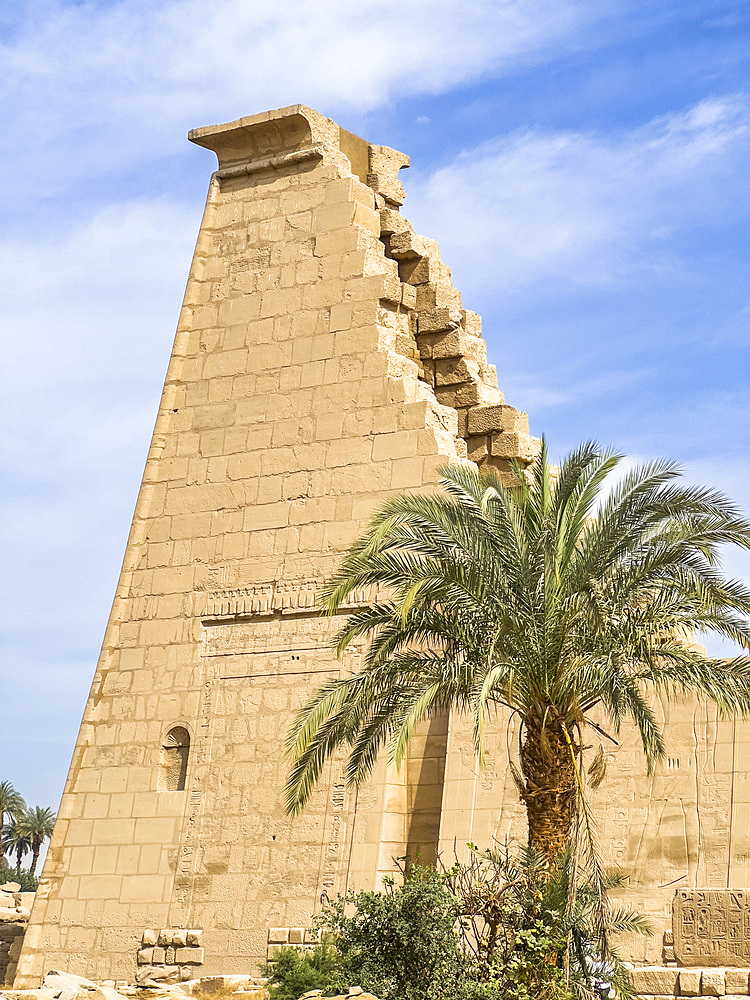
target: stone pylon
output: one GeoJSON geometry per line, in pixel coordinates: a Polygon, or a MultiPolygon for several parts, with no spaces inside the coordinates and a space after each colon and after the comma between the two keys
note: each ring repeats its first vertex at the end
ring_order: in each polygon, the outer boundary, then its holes
{"type": "Polygon", "coordinates": [[[447,720],[435,719],[413,742],[408,762],[397,775],[384,765],[356,795],[346,790],[334,761],[302,816],[291,821],[281,805],[287,770],[282,744],[294,713],[323,681],[359,667],[359,649],[337,661],[328,644],[337,624],[314,613],[315,591],[384,497],[395,491],[432,489],[439,465],[469,459],[505,470],[513,456],[527,462],[535,452],[525,415],[505,404],[482,339],[478,315],[465,311],[435,242],[416,235],[400,211],[404,193],[397,176],[407,157],[358,138],[306,107],[295,106],[192,132],[191,140],[216,152],[220,166],[213,176],[117,592],[15,983],[35,986],[50,967],[98,978],[187,978],[210,973],[246,972],[265,959],[269,943],[299,942],[321,902],[347,889],[371,888],[407,852],[429,861],[438,849],[446,774],[447,720]]]}

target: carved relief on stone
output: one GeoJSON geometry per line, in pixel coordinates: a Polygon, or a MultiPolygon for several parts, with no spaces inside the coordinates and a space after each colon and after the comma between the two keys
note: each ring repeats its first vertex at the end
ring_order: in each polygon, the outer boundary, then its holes
{"type": "MultiPolygon", "coordinates": [[[[197,594],[201,605],[196,612],[202,617],[211,619],[216,618],[243,617],[272,615],[277,612],[286,613],[301,613],[315,610],[319,589],[324,581],[318,578],[290,581],[277,581],[224,590],[210,591],[197,594]]],[[[347,609],[364,606],[372,602],[377,596],[373,588],[360,588],[351,595],[343,606],[347,609]]]]}
{"type": "Polygon", "coordinates": [[[675,957],[685,966],[747,966],[750,962],[750,889],[687,889],[678,889],[673,902],[673,929],[675,957]]]}

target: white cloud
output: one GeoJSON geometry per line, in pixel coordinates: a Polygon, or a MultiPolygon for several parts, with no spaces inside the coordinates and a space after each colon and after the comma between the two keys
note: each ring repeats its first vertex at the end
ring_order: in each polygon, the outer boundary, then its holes
{"type": "Polygon", "coordinates": [[[613,370],[585,379],[568,377],[558,371],[554,375],[537,371],[530,373],[503,373],[503,388],[510,399],[523,402],[523,406],[539,420],[543,419],[547,410],[562,407],[569,407],[599,399],[629,386],[641,379],[646,374],[643,370],[634,369],[625,371],[613,370]]]}
{"type": "Polygon", "coordinates": [[[121,171],[125,166],[152,158],[155,144],[164,149],[165,133],[174,136],[174,149],[185,129],[301,101],[329,114],[361,114],[397,98],[445,92],[449,88],[592,45],[624,5],[607,0],[595,5],[585,0],[476,0],[468,5],[454,0],[325,0],[280,0],[274,4],[232,0],[175,0],[158,3],[129,0],[103,4],[29,0],[0,52],[3,71],[0,87],[6,155],[20,188],[45,193],[59,192],[75,177],[121,171]]]}
{"type": "MultiPolygon", "coordinates": [[[[140,113],[146,100],[164,102],[153,113],[163,116],[197,107],[213,112],[218,96],[230,94],[233,101],[243,101],[248,97],[268,98],[302,99],[301,90],[321,102],[364,109],[402,93],[436,92],[503,64],[513,65],[571,44],[590,44],[582,33],[608,16],[612,4],[595,5],[577,0],[477,0],[469,5],[451,0],[365,0],[355,5],[346,0],[281,0],[273,5],[249,3],[244,0],[218,0],[208,6],[200,0],[179,0],[158,4],[125,0],[111,5],[49,3],[29,5],[27,18],[4,49],[6,79],[76,90],[103,78],[118,94],[117,107],[140,113]]],[[[107,94],[91,94],[100,103],[107,94]]]]}
{"type": "Polygon", "coordinates": [[[34,392],[47,391],[52,385],[102,381],[116,373],[119,377],[144,373],[169,347],[169,338],[175,327],[200,214],[164,200],[145,199],[107,205],[85,220],[74,220],[65,233],[49,233],[42,229],[0,241],[0,295],[4,303],[2,325],[18,334],[8,338],[4,357],[14,383],[8,391],[26,395],[33,382],[34,392]]]}
{"type": "Polygon", "coordinates": [[[593,286],[629,279],[640,274],[678,270],[690,265],[679,256],[678,232],[697,223],[717,224],[737,213],[750,164],[750,101],[742,94],[703,100],[685,111],[656,119],[638,129],[608,133],[527,130],[486,143],[424,178],[411,178],[407,214],[420,229],[427,220],[439,235],[447,258],[459,274],[461,287],[470,291],[490,284],[506,293],[555,280],[593,286]]]}

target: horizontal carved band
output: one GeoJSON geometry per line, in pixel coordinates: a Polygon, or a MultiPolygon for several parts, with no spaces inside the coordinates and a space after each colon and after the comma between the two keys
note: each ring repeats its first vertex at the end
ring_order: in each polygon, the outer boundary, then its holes
{"type": "Polygon", "coordinates": [[[323,148],[319,145],[288,153],[259,159],[222,168],[216,172],[216,176],[221,179],[252,174],[267,169],[278,169],[298,163],[313,159],[321,159],[324,154],[323,148]]]}
{"type": "MultiPolygon", "coordinates": [[[[210,592],[197,595],[202,600],[203,608],[198,610],[199,616],[207,618],[223,618],[272,615],[279,612],[283,614],[311,612],[316,610],[319,591],[324,581],[320,578],[296,581],[284,581],[210,592]]],[[[377,599],[378,593],[374,587],[358,588],[341,606],[346,610],[367,606],[377,599]]]]}

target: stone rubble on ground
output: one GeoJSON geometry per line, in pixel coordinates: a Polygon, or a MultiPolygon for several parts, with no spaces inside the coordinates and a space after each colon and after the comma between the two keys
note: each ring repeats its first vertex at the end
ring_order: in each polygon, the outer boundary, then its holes
{"type": "MultiPolygon", "coordinates": [[[[45,976],[42,986],[37,988],[16,990],[0,986],[0,1000],[127,1000],[138,997],[142,1000],[185,1000],[197,993],[204,995],[232,992],[233,1000],[263,1000],[266,996],[264,988],[267,980],[256,976],[244,975],[227,975],[211,976],[173,984],[152,980],[144,980],[133,983],[111,980],[96,982],[74,974],[52,970],[45,976]]],[[[363,1000],[369,1000],[369,995],[363,994],[363,1000]]]]}

